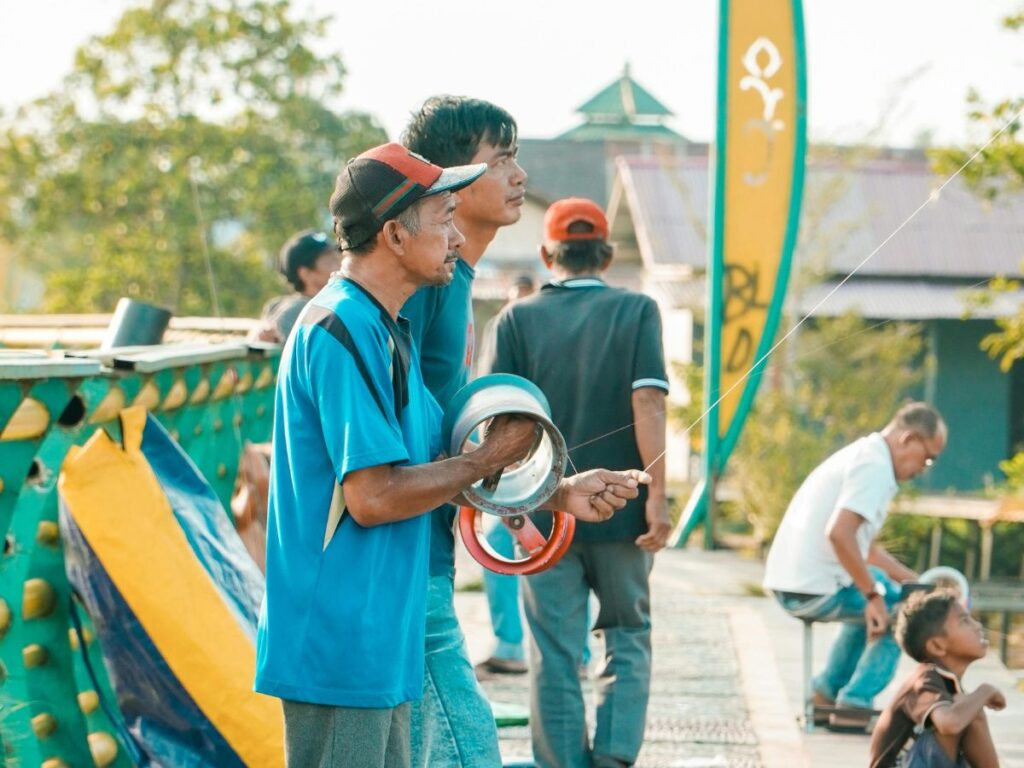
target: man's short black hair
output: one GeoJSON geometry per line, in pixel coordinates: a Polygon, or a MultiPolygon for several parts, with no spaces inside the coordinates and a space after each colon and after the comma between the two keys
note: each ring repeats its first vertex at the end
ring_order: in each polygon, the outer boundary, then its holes
{"type": "Polygon", "coordinates": [[[334,250],[334,246],[324,233],[311,230],[305,230],[294,235],[283,245],[279,254],[279,269],[283,276],[292,284],[296,291],[302,292],[305,288],[304,283],[299,274],[299,268],[304,267],[312,269],[321,255],[334,250]]]}
{"type": "Polygon", "coordinates": [[[520,273],[513,279],[513,285],[517,287],[522,287],[532,289],[535,287],[535,280],[532,274],[524,273],[520,273]]]}
{"type": "Polygon", "coordinates": [[[924,594],[917,592],[911,595],[901,608],[896,621],[895,634],[896,640],[906,653],[918,662],[929,661],[925,646],[929,639],[943,634],[946,621],[954,604],[959,600],[958,595],[950,590],[939,590],[924,594]]]}
{"type": "Polygon", "coordinates": [[[506,148],[513,146],[517,139],[517,123],[507,111],[487,101],[462,96],[438,95],[428,99],[412,117],[402,134],[401,141],[405,146],[436,164],[445,167],[468,164],[477,152],[481,143],[485,142],[497,147],[506,148]]]}
{"type": "MultiPolygon", "coordinates": [[[[594,272],[601,268],[614,252],[612,246],[603,239],[589,239],[587,240],[570,240],[557,242],[549,254],[555,263],[573,274],[584,274],[594,272]]],[[[583,221],[576,221],[568,226],[568,233],[577,234],[594,231],[593,225],[583,221]]]]}
{"type": "MultiPolygon", "coordinates": [[[[420,230],[420,214],[424,198],[421,198],[404,210],[394,218],[412,235],[418,234],[420,230]]],[[[377,232],[370,238],[356,246],[346,249],[345,253],[354,256],[364,256],[372,252],[377,246],[377,236],[381,233],[377,232]]],[[[335,227],[336,235],[338,230],[338,225],[336,220],[335,227]]]]}

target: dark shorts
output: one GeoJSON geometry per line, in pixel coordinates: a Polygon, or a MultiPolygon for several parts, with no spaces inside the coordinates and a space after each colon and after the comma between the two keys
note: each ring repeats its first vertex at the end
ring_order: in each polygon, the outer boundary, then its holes
{"type": "Polygon", "coordinates": [[[328,706],[285,700],[284,706],[286,765],[290,768],[406,768],[410,765],[410,706],[407,702],[391,709],[371,709],[328,706]]]}
{"type": "Polygon", "coordinates": [[[971,768],[962,755],[959,755],[956,760],[950,759],[936,739],[932,730],[925,730],[917,738],[907,753],[903,764],[904,768],[971,768]]]}

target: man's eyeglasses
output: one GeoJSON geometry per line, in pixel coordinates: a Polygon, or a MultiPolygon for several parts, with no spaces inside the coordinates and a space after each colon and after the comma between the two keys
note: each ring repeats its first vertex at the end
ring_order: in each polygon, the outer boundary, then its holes
{"type": "Polygon", "coordinates": [[[931,454],[925,439],[921,434],[915,432],[911,434],[912,438],[919,440],[925,451],[924,467],[929,468],[933,466],[938,457],[938,454],[931,454]]]}

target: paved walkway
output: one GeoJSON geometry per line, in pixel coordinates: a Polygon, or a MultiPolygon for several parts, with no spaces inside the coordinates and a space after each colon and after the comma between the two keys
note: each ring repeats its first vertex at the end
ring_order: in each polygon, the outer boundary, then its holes
{"type": "MultiPolygon", "coordinates": [[[[804,734],[796,725],[801,705],[801,624],[784,613],[772,600],[752,595],[751,586],[760,584],[761,564],[729,552],[669,551],[658,555],[653,576],[654,669],[647,731],[638,766],[650,768],[824,768],[867,765],[868,736],[840,735],[826,731],[804,734]]],[[[1016,678],[993,655],[974,665],[966,683],[969,687],[985,680],[1000,686],[1010,702],[1007,711],[988,715],[1005,768],[1024,768],[1024,694],[1016,688],[1016,678]]],[[[458,592],[456,602],[473,661],[484,659],[492,647],[485,596],[480,592],[458,592]]],[[[503,676],[483,683],[492,701],[528,707],[528,687],[525,677],[503,676]]],[[[502,755],[508,760],[530,758],[528,727],[502,728],[502,755]]],[[[823,660],[835,631],[834,626],[818,625],[815,634],[815,659],[823,660]]],[[[460,556],[458,583],[479,581],[478,565],[460,556]]],[[[914,664],[905,659],[898,680],[914,664]]],[[[593,647],[595,658],[601,658],[601,648],[593,647]]]]}

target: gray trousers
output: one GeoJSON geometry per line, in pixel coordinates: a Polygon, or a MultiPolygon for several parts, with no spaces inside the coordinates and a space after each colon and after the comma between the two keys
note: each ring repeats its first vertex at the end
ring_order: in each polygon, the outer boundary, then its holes
{"type": "Polygon", "coordinates": [[[524,606],[533,637],[530,667],[531,689],[531,724],[534,758],[539,768],[586,768],[602,764],[633,765],[642,746],[650,687],[651,637],[649,578],[654,556],[638,548],[631,542],[576,542],[551,570],[524,578],[524,606]],[[601,603],[593,630],[602,634],[607,652],[596,683],[597,698],[596,729],[592,749],[589,743],[579,671],[587,632],[587,603],[591,589],[601,603]]]}
{"type": "Polygon", "coordinates": [[[410,705],[406,703],[388,709],[372,709],[329,706],[284,700],[283,704],[284,712],[286,765],[291,768],[408,768],[410,764],[410,705]]]}

